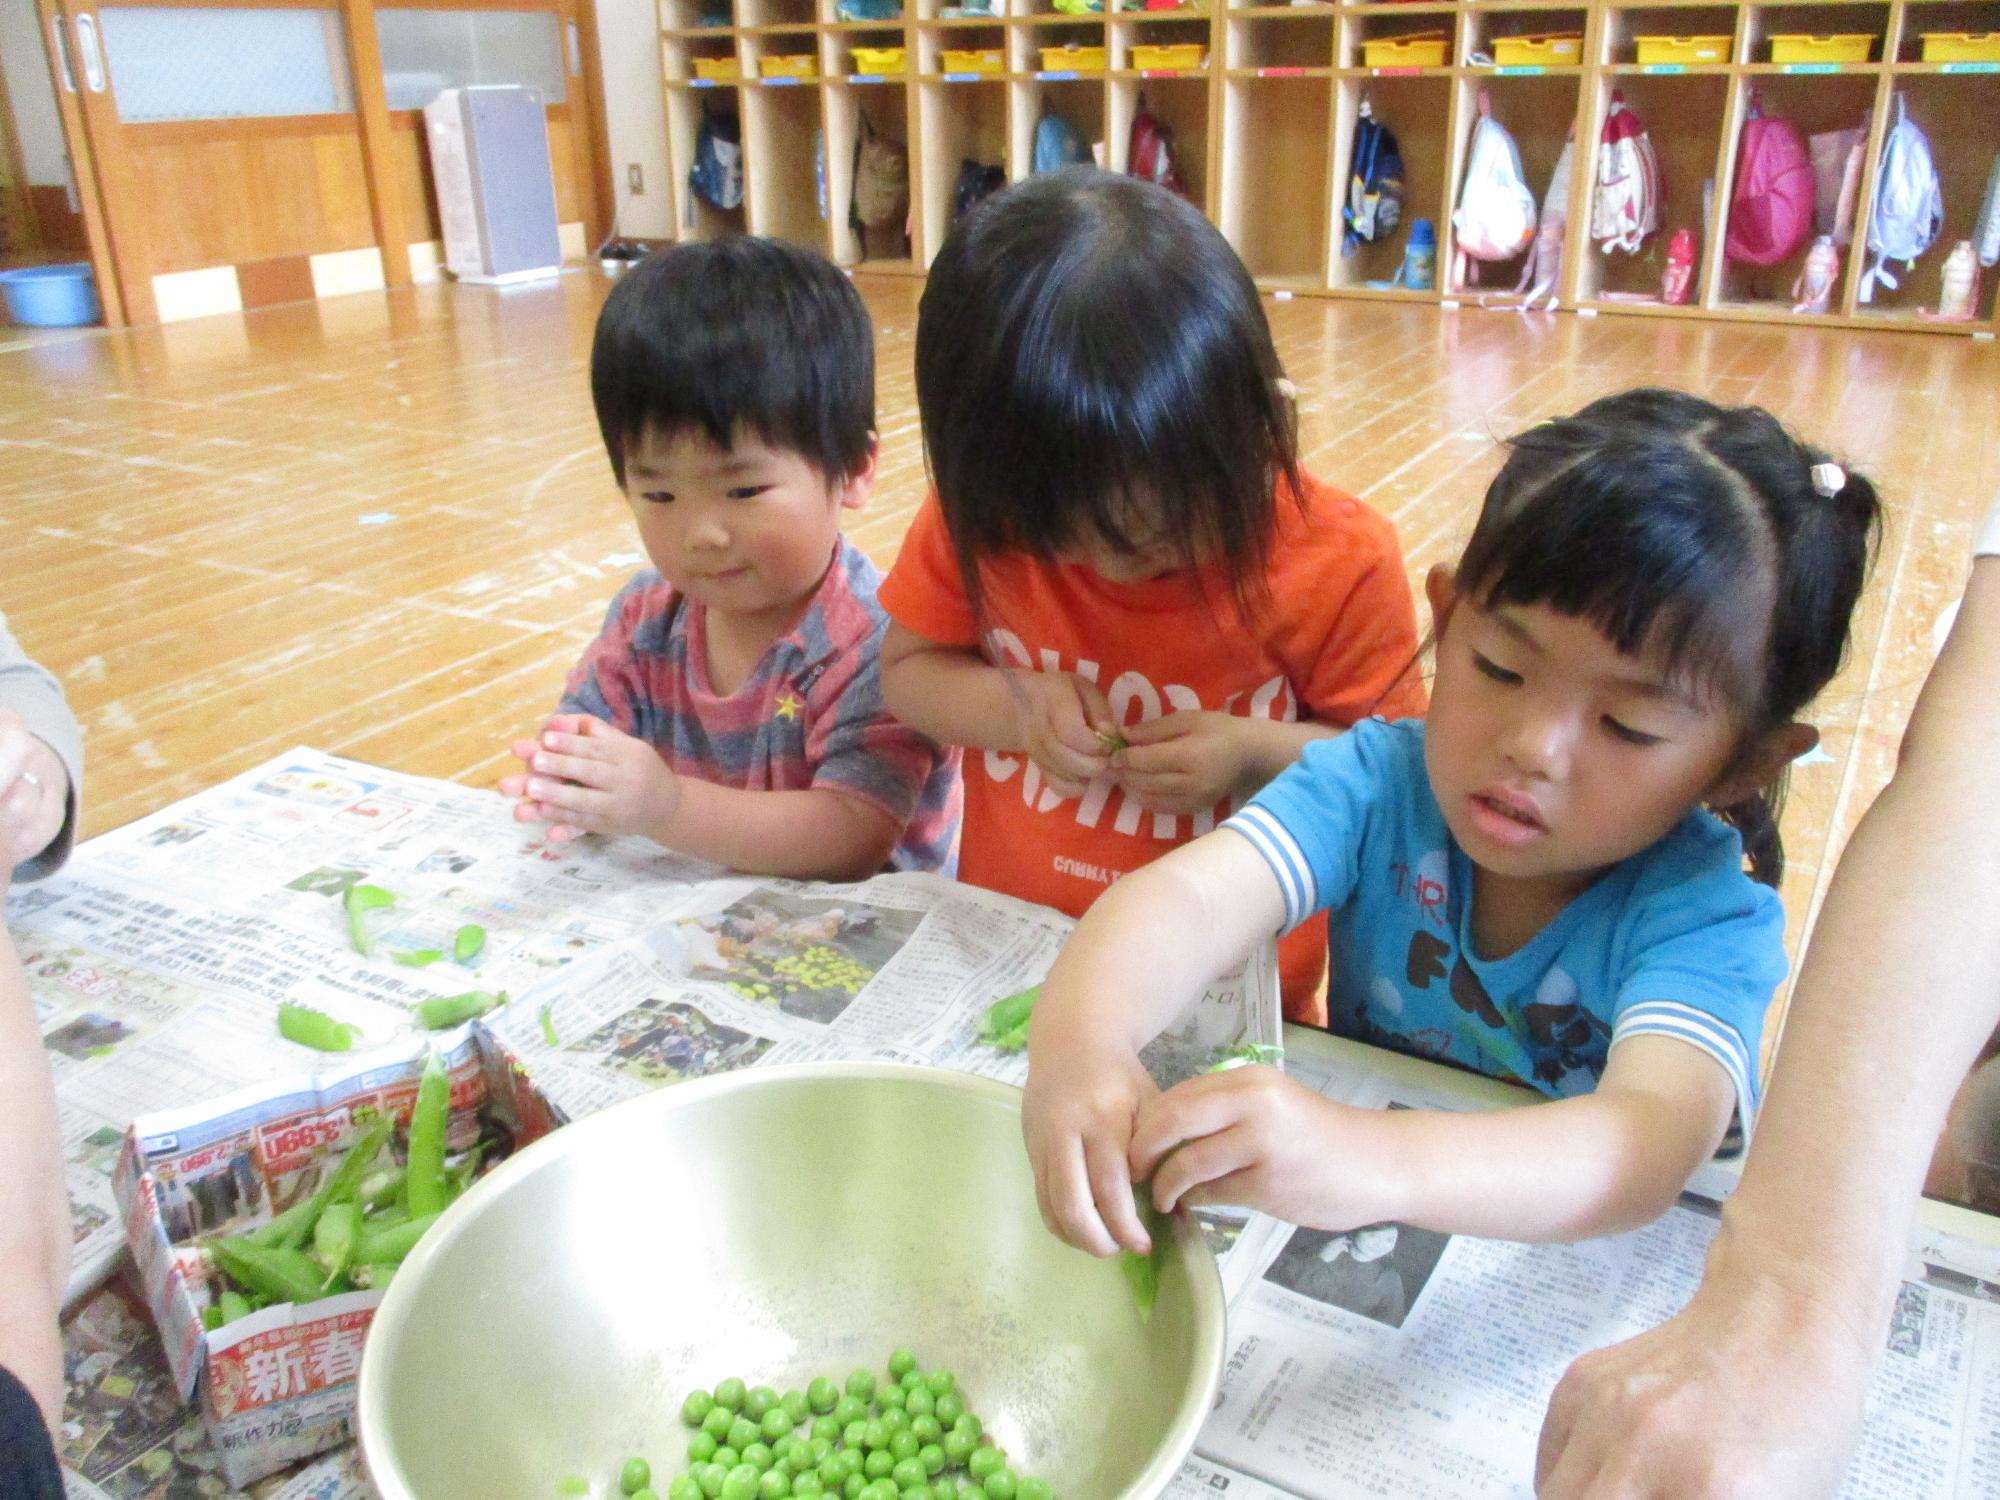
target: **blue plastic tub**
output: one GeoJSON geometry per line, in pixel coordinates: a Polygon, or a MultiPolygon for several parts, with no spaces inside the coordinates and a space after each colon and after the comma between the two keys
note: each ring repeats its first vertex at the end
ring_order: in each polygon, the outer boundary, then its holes
{"type": "Polygon", "coordinates": [[[43,327],[67,327],[94,324],[101,319],[90,266],[86,262],[24,267],[0,273],[0,293],[4,298],[9,316],[15,324],[43,327]]]}

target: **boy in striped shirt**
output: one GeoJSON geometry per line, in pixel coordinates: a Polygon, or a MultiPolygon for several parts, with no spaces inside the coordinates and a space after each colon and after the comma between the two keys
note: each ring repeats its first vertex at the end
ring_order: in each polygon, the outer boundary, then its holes
{"type": "Polygon", "coordinates": [[[589,833],[633,834],[746,873],[849,881],[887,869],[952,870],[960,812],[959,756],[892,719],[880,699],[878,657],[887,619],[874,598],[880,574],[839,532],[840,513],[864,505],[875,474],[873,332],[851,283],[825,259],[775,240],[739,238],[665,249],[624,274],[600,313],[592,355],[592,393],[610,461],[652,564],[614,598],[600,634],[571,673],[560,706],[537,737],[512,744],[527,770],[500,781],[519,821],[548,823],[554,841],[589,833]]]}

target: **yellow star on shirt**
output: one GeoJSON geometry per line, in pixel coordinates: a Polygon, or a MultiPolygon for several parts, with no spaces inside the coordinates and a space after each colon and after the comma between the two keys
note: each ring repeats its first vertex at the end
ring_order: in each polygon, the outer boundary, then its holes
{"type": "Polygon", "coordinates": [[[802,705],[801,699],[788,692],[780,695],[776,705],[776,717],[787,720],[796,720],[802,705]]]}

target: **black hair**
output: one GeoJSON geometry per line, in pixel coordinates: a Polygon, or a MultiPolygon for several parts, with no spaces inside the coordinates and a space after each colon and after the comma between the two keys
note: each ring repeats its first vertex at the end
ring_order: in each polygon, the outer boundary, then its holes
{"type": "Polygon", "coordinates": [[[978,609],[980,560],[1010,550],[1046,559],[1092,538],[1123,552],[1165,544],[1184,568],[1212,558],[1224,567],[1237,608],[1245,612],[1261,600],[1281,476],[1298,492],[1295,414],[1255,285],[1225,238],[1191,205],[1166,188],[1081,166],[1033,177],[982,202],[951,231],[931,269],[920,304],[915,353],[916,384],[927,460],[968,591],[978,609]]]}
{"type": "Polygon", "coordinates": [[[773,239],[740,236],[659,249],[623,273],[599,314],[591,357],[591,395],[613,471],[622,487],[627,451],[649,431],[670,435],[697,430],[726,450],[741,432],[803,457],[827,477],[844,478],[866,466],[874,423],[874,342],[871,321],[855,288],[833,264],[813,252],[773,239]]]}
{"type": "MultiPolygon", "coordinates": [[[[1837,672],[1846,650],[1851,618],[1880,533],[1880,507],[1871,482],[1844,468],[1815,469],[1832,461],[1759,407],[1722,407],[1685,392],[1642,388],[1598,400],[1577,413],[1527,430],[1511,440],[1509,456],[1491,486],[1457,573],[1458,590],[1485,606],[1538,604],[1596,625],[1623,654],[1661,651],[1670,672],[1697,693],[1728,706],[1751,738],[1791,722],[1837,672]]],[[[1775,886],[1783,875],[1783,853],[1778,827],[1785,777],[1717,813],[1739,830],[1754,876],[1775,886]]]]}

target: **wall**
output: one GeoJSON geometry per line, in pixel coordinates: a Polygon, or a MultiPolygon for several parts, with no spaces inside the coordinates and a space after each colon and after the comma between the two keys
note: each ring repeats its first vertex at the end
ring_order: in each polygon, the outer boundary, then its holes
{"type": "Polygon", "coordinates": [[[6,88],[13,107],[17,135],[29,183],[59,186],[67,182],[67,164],[62,131],[40,31],[40,23],[33,0],[0,0],[0,67],[5,69],[6,88]]]}
{"type": "Polygon", "coordinates": [[[595,0],[603,76],[605,108],[618,233],[661,240],[672,235],[665,111],[658,14],[654,0],[595,0]],[[636,196],[629,191],[629,164],[641,167],[644,191],[636,196]]]}

